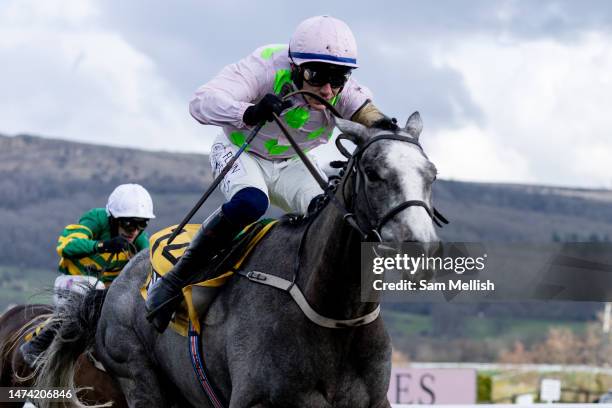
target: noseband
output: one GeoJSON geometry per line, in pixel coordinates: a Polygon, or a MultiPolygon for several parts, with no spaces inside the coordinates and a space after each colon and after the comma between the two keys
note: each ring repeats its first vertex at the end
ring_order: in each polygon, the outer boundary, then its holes
{"type": "Polygon", "coordinates": [[[365,182],[366,176],[361,164],[364,152],[375,143],[384,140],[395,140],[413,144],[417,147],[423,155],[427,158],[417,138],[388,133],[370,138],[367,142],[360,146],[351,154],[347,151],[341,143],[341,140],[348,140],[352,141],[352,139],[344,134],[339,135],[335,142],[338,149],[343,155],[349,159],[345,169],[348,173],[347,178],[343,181],[342,192],[344,202],[348,205],[347,212],[344,217],[345,220],[353,219],[354,223],[349,222],[350,225],[356,228],[365,239],[369,241],[373,240],[382,242],[381,231],[384,226],[395,216],[407,208],[417,206],[424,208],[427,213],[437,226],[442,227],[442,224],[448,224],[448,220],[437,210],[421,200],[407,200],[395,206],[389,210],[381,217],[373,223],[367,220],[368,225],[365,229],[361,227],[354,214],[356,198],[361,193],[365,198],[368,208],[370,214],[375,214],[365,188],[365,182]],[[352,193],[347,200],[346,188],[348,178],[352,178],[355,186],[352,193]]]}

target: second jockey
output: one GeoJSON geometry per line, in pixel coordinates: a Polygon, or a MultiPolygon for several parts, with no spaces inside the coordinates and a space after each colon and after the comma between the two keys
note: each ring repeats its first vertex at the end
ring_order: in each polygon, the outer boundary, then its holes
{"type": "MultiPolygon", "coordinates": [[[[54,300],[57,305],[62,302],[62,295],[72,291],[82,292],[84,288],[95,285],[95,289],[107,287],[115,279],[132,256],[139,251],[149,247],[148,235],[144,232],[149,220],[155,218],[152,199],[147,190],[137,184],[125,184],[117,186],[109,197],[105,208],[94,208],[82,215],[78,223],[66,226],[59,238],[56,249],[60,257],[59,271],[64,274],[56,279],[54,300]]],[[[40,354],[45,351],[55,336],[58,324],[52,321],[43,328],[40,333],[21,346],[22,355],[27,364],[34,367],[40,354]]]]}

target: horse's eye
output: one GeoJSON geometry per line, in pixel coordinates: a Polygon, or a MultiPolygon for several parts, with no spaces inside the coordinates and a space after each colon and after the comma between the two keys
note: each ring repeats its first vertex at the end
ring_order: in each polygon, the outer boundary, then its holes
{"type": "Polygon", "coordinates": [[[382,181],[382,179],[374,169],[370,168],[366,168],[364,171],[367,178],[370,182],[375,182],[382,181]]]}

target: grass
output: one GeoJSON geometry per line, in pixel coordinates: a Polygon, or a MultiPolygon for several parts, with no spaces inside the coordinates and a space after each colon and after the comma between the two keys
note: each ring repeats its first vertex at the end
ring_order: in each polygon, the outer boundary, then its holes
{"type": "MultiPolygon", "coordinates": [[[[547,336],[549,327],[562,327],[567,328],[578,334],[585,333],[587,322],[581,321],[569,321],[531,318],[496,318],[472,316],[465,318],[462,338],[475,340],[493,337],[505,343],[512,344],[516,339],[525,342],[530,342],[543,339],[547,336]]],[[[383,317],[392,337],[399,336],[413,337],[418,336],[431,336],[433,327],[431,316],[389,310],[385,310],[383,317]]]]}
{"type": "Polygon", "coordinates": [[[495,318],[485,318],[471,317],[467,319],[465,331],[467,337],[475,339],[493,336],[511,342],[518,340],[525,342],[544,339],[547,336],[549,327],[562,327],[570,329],[577,334],[581,334],[585,332],[587,322],[579,321],[570,321],[539,319],[495,318]]]}
{"type": "Polygon", "coordinates": [[[383,318],[388,329],[400,335],[407,336],[417,336],[425,332],[429,332],[431,329],[431,321],[430,316],[410,313],[400,312],[389,310],[385,310],[383,313],[383,318]]]}
{"type": "Polygon", "coordinates": [[[49,270],[0,266],[0,312],[4,310],[10,305],[28,303],[51,303],[52,295],[51,289],[58,272],[49,270]]]}

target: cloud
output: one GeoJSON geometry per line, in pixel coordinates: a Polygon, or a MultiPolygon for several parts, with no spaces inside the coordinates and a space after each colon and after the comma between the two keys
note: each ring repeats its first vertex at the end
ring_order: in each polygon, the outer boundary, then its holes
{"type": "Polygon", "coordinates": [[[524,182],[533,183],[537,181],[536,177],[531,173],[528,158],[519,151],[509,146],[501,147],[485,130],[473,125],[469,125],[456,130],[439,131],[431,141],[426,134],[422,136],[422,143],[430,158],[436,165],[439,177],[445,179],[457,179],[471,181],[484,181],[524,182]]]}
{"type": "MultiPolygon", "coordinates": [[[[444,176],[459,179],[527,182],[611,187],[605,164],[610,154],[610,119],[607,110],[612,68],[610,57],[612,6],[607,0],[573,1],[474,0],[469,2],[442,0],[435,2],[389,0],[384,7],[356,8],[352,2],[312,0],[307,9],[296,11],[291,3],[272,0],[264,8],[252,2],[184,0],[169,8],[163,0],[106,1],[92,0],[4,0],[0,6],[0,58],[4,62],[0,68],[0,133],[30,133],[92,142],[145,148],[205,152],[219,129],[200,125],[189,116],[186,106],[194,90],[230,62],[236,61],[258,46],[287,40],[298,22],[311,15],[330,14],[348,21],[359,42],[361,66],[354,77],[374,91],[376,104],[402,122],[413,110],[419,110],[425,123],[423,142],[444,176]]],[[[331,146],[321,156],[334,154],[331,146]]]]}
{"type": "MultiPolygon", "coordinates": [[[[436,56],[436,64],[454,69],[461,74],[472,99],[483,113],[486,121],[476,126],[469,122],[459,129],[437,132],[433,137],[435,141],[431,157],[441,156],[439,161],[449,160],[444,148],[448,140],[472,134],[470,143],[456,147],[458,156],[471,157],[474,162],[488,162],[488,158],[474,153],[482,150],[476,143],[485,143],[481,136],[486,135],[487,150],[500,160],[488,170],[484,168],[479,178],[483,180],[514,181],[516,174],[508,175],[506,170],[519,163],[518,174],[523,174],[524,181],[535,180],[541,183],[609,187],[612,178],[609,171],[602,171],[612,155],[611,135],[612,117],[609,112],[612,89],[612,36],[599,32],[586,32],[569,45],[549,39],[515,41],[512,37],[496,38],[481,36],[469,36],[440,47],[436,56]]],[[[471,177],[472,168],[457,162],[451,167],[447,166],[450,176],[458,178],[471,177]]]]}
{"type": "Polygon", "coordinates": [[[5,25],[22,25],[57,24],[63,25],[70,24],[80,24],[99,14],[98,9],[94,1],[88,0],[48,0],[41,2],[34,0],[10,0],[5,2],[4,6],[0,11],[0,18],[5,25]]]}
{"type": "Polygon", "coordinates": [[[0,59],[11,62],[12,69],[3,68],[4,75],[0,76],[0,86],[7,97],[0,102],[0,111],[3,132],[12,133],[28,132],[99,143],[137,147],[147,149],[159,149],[202,152],[208,150],[209,140],[217,132],[195,124],[188,114],[189,95],[182,95],[159,73],[154,60],[129,44],[118,32],[105,30],[97,25],[97,10],[94,2],[51,1],[56,4],[40,8],[17,1],[9,3],[0,14],[0,59]]]}

